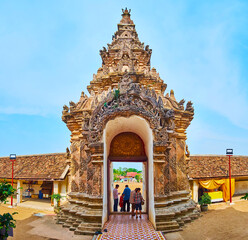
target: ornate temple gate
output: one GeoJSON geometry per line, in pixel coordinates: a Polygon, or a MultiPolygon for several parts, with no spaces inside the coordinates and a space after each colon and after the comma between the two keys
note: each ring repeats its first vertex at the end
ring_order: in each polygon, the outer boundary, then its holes
{"type": "Polygon", "coordinates": [[[119,133],[128,132],[137,134],[145,144],[145,153],[147,157],[149,183],[148,184],[148,211],[149,219],[155,228],[165,232],[178,230],[186,223],[198,217],[199,213],[196,209],[196,205],[190,198],[188,174],[188,153],[186,143],[186,130],[193,118],[194,110],[191,101],[184,106],[184,100],[177,102],[173,90],[164,95],[167,86],[160,77],[155,68],[151,69],[150,62],[152,50],[140,42],[133,22],[130,18],[130,10],[123,10],[122,18],[118,26],[118,31],[114,34],[112,43],[108,45],[108,49],[104,48],[100,52],[102,59],[102,67],[100,67],[87,88],[90,93],[89,97],[82,92],[79,103],[70,102],[70,107],[64,106],[62,118],[71,132],[70,185],[70,192],[68,196],[68,205],[64,206],[58,218],[58,222],[69,228],[77,234],[92,234],[101,228],[108,218],[108,160],[111,149],[111,142],[119,133]]]}
{"type": "Polygon", "coordinates": [[[147,157],[145,151],[145,147],[143,142],[141,138],[136,134],[132,132],[124,132],[115,136],[111,142],[110,149],[110,153],[108,159],[108,167],[107,165],[108,173],[108,215],[112,212],[111,209],[113,209],[112,193],[113,185],[111,184],[113,179],[113,170],[112,166],[113,162],[127,162],[125,163],[134,162],[138,162],[143,164],[143,170],[145,169],[143,174],[144,178],[143,183],[143,193],[145,200],[145,212],[143,209],[143,212],[147,213],[148,203],[148,178],[149,180],[148,174],[147,157]]]}

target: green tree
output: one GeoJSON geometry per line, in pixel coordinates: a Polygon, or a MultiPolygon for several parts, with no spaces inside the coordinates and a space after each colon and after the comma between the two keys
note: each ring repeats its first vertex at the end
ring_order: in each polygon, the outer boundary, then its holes
{"type": "MultiPolygon", "coordinates": [[[[11,228],[15,228],[16,226],[15,222],[17,221],[15,220],[14,220],[12,216],[18,213],[14,212],[13,214],[8,213],[0,214],[0,230],[4,228],[3,235],[0,235],[0,239],[7,239],[8,237],[8,232],[11,228]]],[[[5,204],[7,201],[7,197],[13,195],[16,191],[17,190],[12,187],[13,186],[5,181],[0,183],[0,204],[3,203],[5,204]]]]}
{"type": "Polygon", "coordinates": [[[137,172],[139,171],[135,168],[129,168],[128,167],[127,172],[137,172]]]}
{"type": "Polygon", "coordinates": [[[135,177],[135,179],[138,181],[136,182],[140,182],[141,178],[141,175],[139,174],[138,173],[135,177]]]}

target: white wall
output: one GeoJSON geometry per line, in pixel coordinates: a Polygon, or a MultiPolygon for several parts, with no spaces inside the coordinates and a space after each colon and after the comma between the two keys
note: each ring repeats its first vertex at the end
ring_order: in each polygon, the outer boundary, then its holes
{"type": "Polygon", "coordinates": [[[148,215],[149,215],[149,219],[155,227],[155,220],[154,197],[154,191],[153,160],[153,137],[152,130],[146,120],[138,116],[132,116],[128,118],[122,117],[118,117],[113,120],[111,120],[107,123],[103,133],[104,151],[104,186],[103,209],[103,225],[107,220],[108,213],[107,204],[107,165],[107,161],[110,149],[110,145],[113,138],[120,133],[125,132],[131,132],[135,133],[140,136],[144,143],[145,147],[146,154],[148,158],[148,173],[149,181],[148,179],[149,187],[149,191],[148,195],[149,199],[149,207],[148,205],[149,210],[148,215]]]}

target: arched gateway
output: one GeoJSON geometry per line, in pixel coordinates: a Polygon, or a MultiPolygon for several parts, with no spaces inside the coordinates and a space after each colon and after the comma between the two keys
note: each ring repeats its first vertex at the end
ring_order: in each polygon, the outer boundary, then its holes
{"type": "Polygon", "coordinates": [[[118,31],[114,34],[112,43],[108,45],[108,50],[104,46],[100,53],[102,60],[102,64],[88,87],[89,97],[82,92],[79,103],[70,102],[70,107],[64,106],[62,118],[71,132],[70,185],[69,204],[63,208],[57,220],[78,234],[90,234],[102,227],[109,217],[109,196],[110,188],[108,179],[111,172],[111,162],[130,159],[134,161],[143,161],[145,166],[146,184],[144,188],[147,196],[147,211],[149,219],[155,228],[164,232],[178,229],[185,224],[199,215],[189,195],[189,182],[187,176],[186,136],[186,130],[193,118],[194,112],[191,101],[184,107],[184,100],[176,101],[173,90],[168,94],[164,95],[167,86],[159,76],[155,68],[150,68],[150,59],[152,51],[149,47],[140,42],[133,22],[130,18],[130,10],[123,10],[122,19],[118,25],[118,31]],[[130,149],[128,144],[133,144],[138,148],[130,149]],[[119,146],[118,150],[114,147],[115,143],[119,146]]]}

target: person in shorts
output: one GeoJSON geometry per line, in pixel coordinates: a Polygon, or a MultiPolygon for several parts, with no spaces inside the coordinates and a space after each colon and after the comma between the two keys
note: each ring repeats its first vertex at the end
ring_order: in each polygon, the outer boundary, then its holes
{"type": "Polygon", "coordinates": [[[140,219],[141,217],[142,204],[141,204],[144,199],[142,196],[140,191],[142,190],[140,188],[136,188],[134,197],[136,212],[136,218],[138,218],[138,212],[139,210],[139,215],[140,219]]]}
{"type": "Polygon", "coordinates": [[[135,203],[134,199],[136,191],[136,189],[134,190],[132,190],[130,196],[129,202],[130,202],[132,209],[132,216],[135,216],[135,203]]]}

